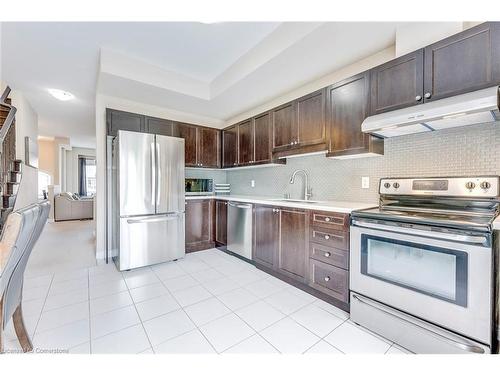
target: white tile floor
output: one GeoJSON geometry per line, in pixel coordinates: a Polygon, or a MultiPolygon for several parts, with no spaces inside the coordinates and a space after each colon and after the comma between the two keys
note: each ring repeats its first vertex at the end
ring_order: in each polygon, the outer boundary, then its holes
{"type": "MultiPolygon", "coordinates": [[[[404,353],[404,350],[350,322],[346,313],[257,269],[251,265],[216,249],[212,249],[187,255],[185,259],[119,274],[113,264],[76,268],[74,261],[70,261],[70,269],[52,267],[42,260],[41,254],[26,276],[23,305],[26,324],[36,348],[44,350],[66,350],[72,353],[351,353],[404,353]]],[[[5,331],[7,349],[19,349],[11,322],[5,331]]]]}

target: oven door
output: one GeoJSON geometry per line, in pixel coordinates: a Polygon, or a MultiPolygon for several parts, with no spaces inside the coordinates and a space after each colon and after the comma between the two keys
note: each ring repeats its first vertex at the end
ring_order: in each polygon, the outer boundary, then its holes
{"type": "Polygon", "coordinates": [[[350,280],[351,290],[393,307],[402,311],[487,344],[491,342],[491,323],[492,253],[487,234],[467,235],[433,231],[425,231],[357,220],[353,220],[351,231],[351,250],[350,257],[351,267],[350,280]]]}

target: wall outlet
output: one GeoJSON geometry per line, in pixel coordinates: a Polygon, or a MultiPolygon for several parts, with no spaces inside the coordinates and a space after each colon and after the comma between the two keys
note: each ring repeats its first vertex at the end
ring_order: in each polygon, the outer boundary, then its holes
{"type": "Polygon", "coordinates": [[[255,180],[251,180],[251,187],[254,188],[255,186],[255,180]]]}
{"type": "Polygon", "coordinates": [[[369,177],[362,177],[362,182],[361,187],[364,189],[369,189],[369,177]]]}

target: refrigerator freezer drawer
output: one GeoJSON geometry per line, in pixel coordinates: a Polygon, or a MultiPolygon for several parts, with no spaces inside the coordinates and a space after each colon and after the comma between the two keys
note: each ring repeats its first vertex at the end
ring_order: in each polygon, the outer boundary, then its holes
{"type": "Polygon", "coordinates": [[[172,213],[170,214],[120,218],[120,248],[118,256],[114,259],[116,264],[120,271],[151,265],[181,258],[185,255],[184,213],[172,213]]]}

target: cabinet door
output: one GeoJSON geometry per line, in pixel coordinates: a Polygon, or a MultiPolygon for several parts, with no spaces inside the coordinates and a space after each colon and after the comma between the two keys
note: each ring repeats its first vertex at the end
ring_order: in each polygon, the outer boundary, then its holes
{"type": "Polygon", "coordinates": [[[325,89],[323,89],[296,100],[297,116],[298,139],[300,147],[304,146],[320,144],[326,142],[325,102],[325,89]]]}
{"type": "Polygon", "coordinates": [[[216,129],[204,127],[198,127],[198,154],[197,158],[198,166],[202,167],[213,168],[219,168],[220,164],[219,162],[220,156],[220,131],[216,129]]]}
{"type": "Polygon", "coordinates": [[[275,108],[271,111],[272,121],[273,152],[290,148],[297,140],[296,119],[295,102],[291,102],[275,108]]]}
{"type": "Polygon", "coordinates": [[[307,278],[308,244],[308,216],[306,211],[301,211],[285,209],[280,209],[280,237],[278,261],[278,271],[285,275],[305,283],[307,278]]]}
{"type": "Polygon", "coordinates": [[[425,101],[436,100],[500,84],[500,22],[492,22],[482,24],[433,44],[425,48],[424,56],[425,62],[424,95],[425,101]]]}
{"type": "Polygon", "coordinates": [[[185,223],[185,234],[186,252],[190,252],[210,248],[212,241],[212,225],[211,202],[210,200],[186,200],[185,223]]]}
{"type": "Polygon", "coordinates": [[[173,136],[173,124],[171,120],[149,117],[145,117],[145,132],[153,134],[168,136],[173,136]]]}
{"type": "Polygon", "coordinates": [[[255,157],[254,159],[255,163],[259,163],[271,161],[271,116],[269,112],[254,117],[254,141],[255,157]]]}
{"type": "Polygon", "coordinates": [[[371,86],[371,115],[394,110],[418,104],[423,102],[423,50],[421,49],[373,68],[370,72],[371,86]]]}
{"type": "Polygon", "coordinates": [[[216,218],[215,241],[220,244],[225,245],[227,244],[227,201],[215,201],[216,218]]]}
{"type": "Polygon", "coordinates": [[[365,72],[328,87],[328,108],[327,113],[330,132],[330,143],[328,156],[335,157],[358,154],[369,153],[383,153],[383,141],[361,131],[361,125],[364,119],[368,116],[369,96],[369,73],[365,72]]]}
{"type": "Polygon", "coordinates": [[[238,163],[238,154],[237,150],[238,146],[238,126],[232,126],[222,131],[222,164],[223,168],[235,167],[238,163]]]}
{"type": "Polygon", "coordinates": [[[238,125],[239,155],[238,157],[240,165],[245,165],[252,164],[254,160],[254,129],[253,120],[250,119],[243,122],[238,125]]]}
{"type": "Polygon", "coordinates": [[[107,125],[107,134],[112,136],[116,136],[118,134],[118,130],[122,130],[140,132],[145,132],[145,116],[137,114],[116,110],[110,109],[106,109],[107,125]]]}
{"type": "Polygon", "coordinates": [[[183,123],[174,123],[174,130],[175,136],[185,139],[185,167],[193,167],[197,166],[197,126],[183,123]]]}
{"type": "Polygon", "coordinates": [[[255,262],[272,269],[276,268],[276,262],[278,253],[279,239],[279,210],[272,207],[254,205],[254,239],[253,254],[252,258],[255,262]]]}

